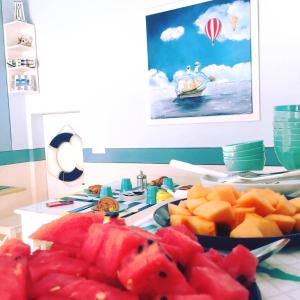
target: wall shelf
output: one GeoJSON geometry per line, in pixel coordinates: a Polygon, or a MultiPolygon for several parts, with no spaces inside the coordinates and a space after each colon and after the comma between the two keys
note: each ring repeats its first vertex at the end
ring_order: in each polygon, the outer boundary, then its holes
{"type": "Polygon", "coordinates": [[[36,44],[35,25],[24,22],[18,21],[15,21],[4,24],[4,39],[6,59],[7,80],[9,93],[30,94],[39,92],[38,72],[37,63],[36,44]]]}

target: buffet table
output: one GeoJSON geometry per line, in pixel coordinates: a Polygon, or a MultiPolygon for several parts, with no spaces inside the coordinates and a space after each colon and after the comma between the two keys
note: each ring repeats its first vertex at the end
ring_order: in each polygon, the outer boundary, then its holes
{"type": "MultiPolygon", "coordinates": [[[[259,265],[257,273],[257,282],[263,299],[272,300],[300,300],[300,244],[299,247],[295,247],[291,249],[284,250],[278,254],[275,255],[259,265]]],[[[34,248],[38,246],[34,241],[28,238],[34,231],[42,225],[60,217],[65,214],[71,212],[86,212],[91,211],[91,206],[86,202],[74,201],[74,204],[52,208],[47,208],[47,201],[20,208],[14,211],[21,216],[23,240],[34,248]]],[[[146,206],[145,199],[140,200],[137,204],[121,213],[120,216],[124,216],[128,225],[138,226],[150,231],[155,231],[159,226],[153,218],[153,214],[157,208],[169,202],[174,201],[174,197],[152,206],[146,206]]]]}

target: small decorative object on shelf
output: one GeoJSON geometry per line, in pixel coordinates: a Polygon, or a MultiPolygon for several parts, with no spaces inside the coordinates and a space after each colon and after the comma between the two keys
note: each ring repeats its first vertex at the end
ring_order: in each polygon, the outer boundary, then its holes
{"type": "Polygon", "coordinates": [[[14,0],[14,20],[20,21],[22,22],[26,22],[24,11],[23,2],[22,0],[14,0]]]}
{"type": "Polygon", "coordinates": [[[18,39],[17,43],[24,46],[31,47],[32,45],[32,37],[28,35],[20,35],[19,37],[18,35],[18,39]]]}

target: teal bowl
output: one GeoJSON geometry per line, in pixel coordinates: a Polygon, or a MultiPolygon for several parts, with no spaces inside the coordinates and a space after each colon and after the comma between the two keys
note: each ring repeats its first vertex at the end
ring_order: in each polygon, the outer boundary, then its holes
{"type": "Polygon", "coordinates": [[[273,134],[276,135],[282,136],[289,135],[296,136],[300,136],[300,128],[298,129],[291,129],[293,128],[286,129],[278,128],[274,128],[273,130],[273,134]]]}
{"type": "Polygon", "coordinates": [[[286,151],[291,148],[299,149],[297,150],[300,151],[300,141],[296,141],[290,142],[292,141],[278,140],[274,140],[274,147],[279,147],[285,150],[286,151]]]}
{"type": "Polygon", "coordinates": [[[273,114],[273,120],[277,122],[278,121],[286,121],[291,122],[289,121],[295,122],[300,121],[300,111],[274,111],[273,114]]]}
{"type": "Polygon", "coordinates": [[[223,150],[223,155],[229,158],[236,158],[248,156],[261,155],[264,153],[264,147],[262,146],[263,147],[259,147],[247,150],[241,151],[227,151],[223,150]]]}
{"type": "Polygon", "coordinates": [[[282,166],[283,166],[288,170],[292,170],[299,169],[300,167],[300,146],[299,148],[287,147],[288,148],[284,147],[277,146],[275,145],[274,147],[275,153],[278,159],[282,166]]]}
{"type": "Polygon", "coordinates": [[[264,146],[262,139],[257,141],[252,141],[240,143],[223,146],[222,148],[224,152],[233,152],[246,151],[258,148],[263,148],[264,146]]]}
{"type": "Polygon", "coordinates": [[[273,124],[273,128],[276,129],[299,129],[300,131],[300,121],[296,122],[298,121],[292,122],[278,121],[274,121],[273,124]]]}
{"type": "Polygon", "coordinates": [[[265,157],[265,153],[264,151],[260,151],[262,152],[252,155],[241,155],[238,153],[236,153],[232,155],[228,155],[224,153],[223,154],[223,158],[227,160],[245,160],[260,159],[265,157]]]}
{"type": "Polygon", "coordinates": [[[242,160],[228,159],[224,159],[224,162],[226,167],[229,172],[244,171],[256,171],[261,170],[264,168],[265,162],[265,158],[259,158],[261,159],[242,160]]]}
{"type": "Polygon", "coordinates": [[[278,105],[280,106],[275,106],[274,109],[274,111],[289,111],[296,112],[300,111],[300,105],[278,105]]]}

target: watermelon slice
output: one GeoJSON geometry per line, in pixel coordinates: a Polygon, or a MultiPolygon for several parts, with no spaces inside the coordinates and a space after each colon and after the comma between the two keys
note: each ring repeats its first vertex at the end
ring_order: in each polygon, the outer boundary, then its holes
{"type": "Polygon", "coordinates": [[[106,233],[106,237],[97,256],[96,260],[96,264],[103,272],[108,278],[117,279],[117,272],[120,266],[123,259],[131,253],[135,254],[141,252],[148,238],[129,230],[125,227],[117,226],[109,226],[106,233]]]}
{"type": "Polygon", "coordinates": [[[256,268],[258,263],[258,259],[245,247],[241,245],[237,245],[229,254],[224,257],[222,264],[223,269],[229,273],[233,278],[237,280],[244,285],[248,286],[255,281],[256,272],[256,268]]]}
{"type": "Polygon", "coordinates": [[[31,236],[32,239],[48,241],[51,241],[56,243],[73,247],[81,247],[82,244],[86,237],[88,232],[88,228],[94,223],[103,223],[103,214],[85,213],[73,213],[65,216],[42,226],[34,233],[31,236]]]}
{"type": "Polygon", "coordinates": [[[192,294],[194,291],[187,282],[185,278],[178,269],[174,262],[170,261],[159,245],[154,243],[149,246],[144,248],[142,252],[133,256],[127,263],[124,263],[123,267],[119,270],[118,275],[119,278],[124,287],[136,294],[142,297],[142,299],[151,299],[157,295],[172,294],[192,294]]]}
{"type": "Polygon", "coordinates": [[[106,284],[90,280],[81,279],[73,282],[56,291],[49,295],[49,293],[42,297],[39,297],[38,300],[56,300],[60,299],[61,300],[65,299],[80,300],[86,299],[91,300],[138,300],[139,298],[135,295],[129,292],[118,289],[110,286],[106,284]]]}
{"type": "Polygon", "coordinates": [[[191,275],[190,282],[191,286],[199,293],[203,293],[208,294],[212,296],[214,300],[248,300],[249,294],[248,290],[236,281],[228,274],[222,270],[218,270],[210,268],[204,267],[194,267],[191,271],[191,275]]]}
{"type": "Polygon", "coordinates": [[[200,294],[192,294],[190,295],[165,295],[156,297],[155,300],[214,300],[210,295],[200,294]]]}
{"type": "Polygon", "coordinates": [[[30,247],[26,244],[19,240],[15,239],[11,239],[6,241],[5,242],[0,248],[0,255],[5,255],[10,256],[15,258],[19,256],[23,256],[28,257],[30,254],[30,247]]]}
{"type": "Polygon", "coordinates": [[[44,276],[49,273],[54,272],[62,273],[72,275],[78,277],[86,275],[88,271],[88,267],[86,263],[82,260],[76,259],[68,256],[65,251],[41,250],[36,250],[33,254],[29,259],[29,272],[32,283],[38,280],[44,276]]]}
{"type": "Polygon", "coordinates": [[[197,242],[198,240],[196,236],[186,225],[182,224],[181,225],[171,226],[172,230],[175,230],[184,234],[189,237],[193,240],[197,242]]]}
{"type": "Polygon", "coordinates": [[[20,256],[16,257],[4,255],[0,255],[0,300],[27,300],[27,258],[20,256]]]}
{"type": "Polygon", "coordinates": [[[205,256],[215,263],[220,266],[222,266],[223,258],[224,258],[223,255],[213,248],[211,248],[206,252],[204,254],[205,256]]]}

